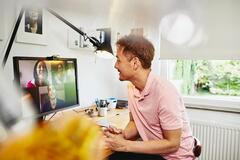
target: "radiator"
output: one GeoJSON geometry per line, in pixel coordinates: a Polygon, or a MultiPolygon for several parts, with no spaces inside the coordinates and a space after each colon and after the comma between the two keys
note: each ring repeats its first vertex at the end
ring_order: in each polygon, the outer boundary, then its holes
{"type": "Polygon", "coordinates": [[[202,145],[202,152],[199,158],[199,160],[240,160],[240,126],[233,126],[220,124],[212,122],[191,121],[191,126],[193,134],[193,135],[199,139],[202,145]]]}

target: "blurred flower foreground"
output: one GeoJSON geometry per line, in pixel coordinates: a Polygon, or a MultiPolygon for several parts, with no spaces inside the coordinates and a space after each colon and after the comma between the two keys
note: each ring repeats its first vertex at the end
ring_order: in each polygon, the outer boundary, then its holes
{"type": "Polygon", "coordinates": [[[99,158],[100,152],[100,145],[99,140],[101,135],[101,131],[99,127],[93,122],[89,118],[82,116],[72,118],[64,118],[63,120],[44,123],[36,127],[26,134],[19,136],[19,135],[8,139],[7,141],[0,145],[0,159],[3,160],[95,160],[99,158]]]}

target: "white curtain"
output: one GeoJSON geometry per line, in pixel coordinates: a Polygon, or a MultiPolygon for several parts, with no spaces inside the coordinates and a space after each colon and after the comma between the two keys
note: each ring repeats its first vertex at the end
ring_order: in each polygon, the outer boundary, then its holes
{"type": "Polygon", "coordinates": [[[167,14],[161,19],[159,27],[161,40],[160,41],[160,59],[240,59],[240,0],[193,0],[191,1],[182,1],[186,3],[180,7],[176,5],[175,10],[173,10],[167,14]]]}

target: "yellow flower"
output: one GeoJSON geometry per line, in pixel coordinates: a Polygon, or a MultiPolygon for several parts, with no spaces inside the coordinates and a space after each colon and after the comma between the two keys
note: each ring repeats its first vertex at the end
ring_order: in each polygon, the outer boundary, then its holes
{"type": "Polygon", "coordinates": [[[7,142],[1,146],[0,151],[0,159],[7,160],[94,160],[98,158],[100,148],[99,144],[99,140],[101,135],[101,129],[93,122],[89,119],[85,117],[77,117],[64,119],[64,120],[52,122],[48,122],[40,125],[25,135],[17,137],[7,142]]]}

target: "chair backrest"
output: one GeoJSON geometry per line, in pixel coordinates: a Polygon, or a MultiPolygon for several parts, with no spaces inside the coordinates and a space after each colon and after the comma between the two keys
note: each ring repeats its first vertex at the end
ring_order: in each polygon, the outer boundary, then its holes
{"type": "Polygon", "coordinates": [[[193,152],[195,157],[199,157],[201,153],[202,147],[201,142],[200,144],[199,138],[198,140],[195,136],[194,138],[194,145],[193,152]]]}

